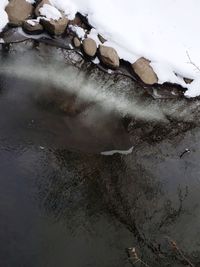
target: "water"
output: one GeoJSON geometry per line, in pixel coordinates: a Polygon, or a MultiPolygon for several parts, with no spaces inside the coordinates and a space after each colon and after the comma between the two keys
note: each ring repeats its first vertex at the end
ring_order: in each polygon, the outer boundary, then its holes
{"type": "MultiPolygon", "coordinates": [[[[95,172],[97,171],[94,164],[96,158],[101,158],[99,152],[108,148],[115,148],[115,144],[121,138],[126,140],[127,135],[118,121],[118,128],[108,118],[96,127],[81,124],[81,118],[67,116],[56,112],[51,112],[41,107],[33,96],[32,92],[38,89],[38,85],[29,82],[1,77],[0,114],[0,170],[0,203],[1,224],[0,231],[0,266],[49,266],[125,266],[127,262],[125,248],[132,243],[132,236],[125,226],[120,223],[108,213],[98,191],[95,172]],[[113,132],[120,134],[117,138],[113,138],[113,132]],[[99,132],[103,133],[98,137],[99,132]],[[102,132],[103,128],[106,132],[102,132]]],[[[129,141],[121,141],[121,148],[129,148],[129,141]]]]}
{"type": "MultiPolygon", "coordinates": [[[[188,266],[188,262],[171,246],[169,240],[174,240],[184,256],[196,266],[200,265],[199,240],[200,236],[199,221],[199,182],[200,132],[198,127],[193,124],[186,128],[167,124],[155,125],[140,123],[129,135],[125,128],[120,113],[115,109],[105,110],[104,106],[94,101],[83,103],[73,95],[64,93],[48,83],[35,81],[3,74],[0,78],[0,213],[0,266],[8,267],[35,266],[83,267],[90,266],[104,267],[131,266],[124,250],[129,247],[135,247],[138,254],[149,266],[159,267],[168,266],[178,267],[188,266]],[[130,155],[119,155],[107,156],[101,155],[101,151],[120,150],[127,150],[139,140],[130,155]],[[180,160],[180,156],[187,147],[192,152],[185,154],[180,160]],[[168,127],[168,135],[162,131],[163,127],[168,127]],[[156,141],[152,134],[157,134],[160,141],[156,141]],[[156,130],[147,134],[150,127],[156,130]],[[63,103],[63,97],[68,100],[63,103]]],[[[170,104],[182,113],[187,110],[191,122],[198,114],[197,103],[186,106],[181,102],[181,107],[173,102],[170,104]]],[[[171,105],[163,104],[163,110],[171,105]]]]}

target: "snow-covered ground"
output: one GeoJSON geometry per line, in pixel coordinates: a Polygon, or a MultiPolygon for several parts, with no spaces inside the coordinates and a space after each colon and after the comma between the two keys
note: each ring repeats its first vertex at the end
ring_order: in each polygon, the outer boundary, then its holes
{"type": "Polygon", "coordinates": [[[8,22],[8,18],[7,14],[4,9],[6,8],[4,7],[8,4],[8,0],[0,0],[0,33],[4,27],[8,22]]]}
{"type": "MultiPolygon", "coordinates": [[[[167,82],[177,83],[189,88],[185,95],[191,97],[200,95],[200,70],[197,68],[200,67],[200,38],[199,34],[200,16],[199,17],[200,4],[199,0],[110,0],[50,0],[53,5],[59,9],[64,11],[69,18],[73,18],[77,11],[87,15],[90,23],[96,28],[92,33],[93,38],[98,33],[108,40],[105,44],[116,48],[120,57],[132,63],[142,56],[152,61],[151,64],[158,76],[160,83],[167,82]],[[192,84],[186,85],[182,77],[194,79],[192,84]]],[[[0,29],[3,24],[1,15],[3,11],[1,9],[0,16],[0,29]]],[[[1,0],[0,8],[2,8],[7,0],[1,0]]]]}

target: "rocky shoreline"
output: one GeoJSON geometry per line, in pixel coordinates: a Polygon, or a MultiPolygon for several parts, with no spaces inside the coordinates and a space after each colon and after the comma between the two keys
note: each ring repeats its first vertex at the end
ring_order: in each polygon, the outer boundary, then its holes
{"type": "MultiPolygon", "coordinates": [[[[134,64],[132,64],[119,58],[117,52],[114,48],[103,45],[105,41],[104,37],[98,34],[98,39],[92,38],[91,34],[93,27],[89,22],[86,16],[84,16],[78,12],[73,20],[69,20],[63,12],[57,9],[47,0],[32,1],[20,0],[10,0],[10,1],[6,8],[9,20],[8,24],[0,35],[0,41],[4,50],[9,48],[11,43],[24,41],[30,39],[36,42],[44,42],[51,45],[65,49],[73,50],[82,55],[85,60],[93,62],[98,67],[110,74],[121,74],[129,77],[132,79],[137,81],[141,87],[146,88],[147,92],[152,92],[152,88],[156,88],[156,93],[152,94],[156,98],[176,98],[184,95],[186,89],[176,84],[165,83],[161,85],[158,83],[158,79],[150,64],[151,62],[143,57],[139,58],[134,64]],[[52,15],[54,19],[50,18],[52,15]]],[[[185,79],[185,83],[191,83],[191,80],[185,79]]]]}
{"type": "MultiPolygon", "coordinates": [[[[135,111],[139,105],[151,114],[152,106],[155,114],[163,116],[164,120],[149,120],[148,116],[142,119],[128,112],[120,114],[122,118],[125,129],[130,135],[131,145],[136,146],[144,142],[152,143],[161,141],[166,138],[171,138],[198,126],[198,119],[200,111],[199,104],[199,98],[188,99],[184,97],[184,89],[180,85],[167,83],[161,85],[156,83],[152,84],[145,84],[133,70],[131,64],[120,59],[118,68],[107,67],[110,62],[106,57],[105,61],[96,59],[100,58],[100,49],[102,54],[105,53],[105,48],[102,43],[101,49],[97,48],[93,41],[87,39],[81,40],[77,37],[77,32],[72,31],[73,27],[81,27],[87,32],[91,31],[92,27],[88,22],[87,18],[78,13],[73,21],[68,21],[67,25],[62,35],[53,35],[45,29],[39,34],[27,33],[23,30],[29,19],[35,20],[38,8],[46,1],[41,1],[35,5],[28,3],[29,7],[32,6],[32,17],[28,16],[25,20],[19,22],[17,19],[7,26],[1,34],[1,45],[0,47],[2,62],[17,55],[22,58],[33,53],[35,58],[41,58],[51,65],[55,57],[58,62],[67,66],[71,66],[85,74],[88,80],[93,80],[95,85],[98,81],[105,86],[106,93],[112,93],[129,100],[135,111]],[[93,51],[87,49],[88,42],[93,44],[93,51]]],[[[59,94],[55,93],[55,88],[46,96],[50,97],[47,102],[53,98],[54,104],[63,112],[67,115],[73,116],[82,111],[89,103],[83,103],[77,106],[77,96],[70,97],[61,90],[59,94]],[[63,100],[59,101],[62,96],[63,100]]],[[[13,0],[9,3],[17,3],[24,0],[13,0]]],[[[142,60],[143,69],[145,69],[144,64],[147,61],[142,60]]],[[[100,85],[98,89],[100,94],[102,89],[100,85]]],[[[39,66],[41,61],[38,61],[39,66]]]]}

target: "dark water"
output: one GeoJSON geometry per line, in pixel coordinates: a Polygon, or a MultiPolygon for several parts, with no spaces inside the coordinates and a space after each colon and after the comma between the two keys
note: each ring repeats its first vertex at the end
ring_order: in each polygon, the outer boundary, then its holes
{"type": "MultiPolygon", "coordinates": [[[[97,105],[89,105],[75,114],[67,111],[63,112],[49,101],[41,103],[38,93],[43,90],[41,85],[23,80],[0,76],[0,266],[9,267],[27,266],[40,267],[63,267],[68,266],[73,267],[99,266],[103,267],[132,266],[127,260],[125,249],[129,247],[136,247],[138,255],[150,266],[200,266],[200,208],[199,204],[200,172],[199,158],[200,158],[199,128],[195,128],[183,133],[181,131],[172,138],[164,138],[163,141],[151,144],[145,141],[135,148],[132,154],[126,156],[118,155],[107,157],[100,155],[101,151],[120,149],[125,150],[130,148],[133,136],[129,136],[125,130],[120,116],[115,112],[107,112],[101,107],[97,105]],[[180,154],[187,148],[192,152],[185,154],[180,160],[180,154]],[[178,249],[174,249],[171,244],[172,239],[177,245],[178,249]]],[[[138,262],[133,266],[145,266],[138,262]]]]}
{"type": "MultiPolygon", "coordinates": [[[[127,136],[119,120],[112,123],[114,114],[109,120],[109,116],[101,122],[102,118],[98,116],[98,127],[85,125],[81,116],[72,117],[64,115],[58,112],[52,112],[41,107],[34,98],[33,92],[38,90],[38,85],[6,77],[1,77],[0,86],[0,207],[0,266],[8,267],[35,266],[47,267],[64,266],[128,266],[125,248],[132,244],[133,236],[121,223],[108,213],[98,188],[96,173],[98,166],[92,165],[96,158],[101,161],[100,151],[107,148],[114,149],[116,145],[125,149],[129,148],[130,142],[126,140],[127,136]]],[[[84,116],[87,120],[87,112],[84,116]]]]}

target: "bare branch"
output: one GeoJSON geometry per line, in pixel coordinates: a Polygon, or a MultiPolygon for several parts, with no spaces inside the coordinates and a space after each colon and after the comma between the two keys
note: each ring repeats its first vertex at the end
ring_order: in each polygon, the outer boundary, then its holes
{"type": "Polygon", "coordinates": [[[192,60],[187,50],[186,53],[189,60],[189,63],[192,65],[200,72],[200,67],[197,66],[192,60]]]}

